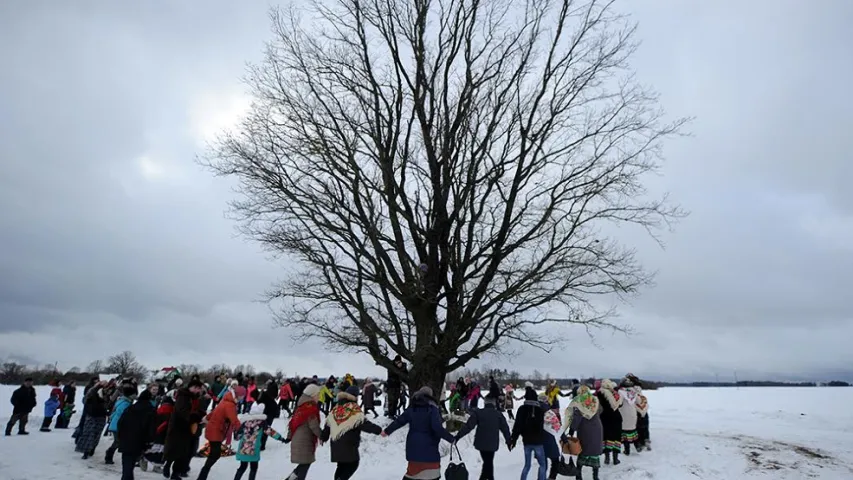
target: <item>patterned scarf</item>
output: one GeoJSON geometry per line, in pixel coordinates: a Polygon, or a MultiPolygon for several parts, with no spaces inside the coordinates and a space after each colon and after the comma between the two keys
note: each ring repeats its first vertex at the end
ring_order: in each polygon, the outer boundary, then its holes
{"type": "Polygon", "coordinates": [[[353,401],[348,401],[338,405],[333,408],[326,420],[330,430],[330,438],[333,442],[339,439],[346,433],[362,425],[365,421],[365,417],[360,407],[353,401]]]}
{"type": "Polygon", "coordinates": [[[576,408],[585,419],[592,419],[597,414],[600,405],[597,397],[591,393],[589,387],[585,385],[581,385],[578,389],[577,393],[567,408],[564,415],[564,430],[568,429],[572,423],[574,411],[576,408]]]}
{"type": "Polygon", "coordinates": [[[635,407],[637,411],[640,416],[645,416],[648,411],[648,402],[646,396],[641,393],[637,392],[637,398],[635,403],[635,407]]]}
{"type": "Polygon", "coordinates": [[[601,387],[600,391],[607,401],[613,410],[617,410],[623,404],[623,399],[620,395],[615,389],[615,385],[610,379],[606,379],[601,382],[601,387]]]}
{"type": "MultiPolygon", "coordinates": [[[[314,401],[309,401],[298,406],[289,421],[289,438],[291,438],[297,429],[312,419],[316,418],[319,423],[320,415],[319,405],[314,401]]],[[[314,444],[316,445],[318,438],[314,437],[314,444]]]]}

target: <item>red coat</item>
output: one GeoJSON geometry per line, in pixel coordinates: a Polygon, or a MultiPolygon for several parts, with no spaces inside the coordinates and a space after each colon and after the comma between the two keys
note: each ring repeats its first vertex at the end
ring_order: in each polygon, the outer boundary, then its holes
{"type": "Polygon", "coordinates": [[[211,442],[223,442],[226,438],[229,426],[236,430],[240,426],[240,422],[237,416],[237,405],[232,392],[228,391],[224,396],[222,400],[208,417],[208,422],[205,431],[205,438],[211,442]]]}
{"type": "Polygon", "coordinates": [[[294,396],[293,392],[289,383],[284,383],[280,388],[280,393],[279,398],[282,400],[291,400],[294,396]]]}

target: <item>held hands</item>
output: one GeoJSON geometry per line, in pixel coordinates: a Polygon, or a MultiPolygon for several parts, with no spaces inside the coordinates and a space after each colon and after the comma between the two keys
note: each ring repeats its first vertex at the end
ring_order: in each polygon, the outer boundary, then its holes
{"type": "Polygon", "coordinates": [[[382,438],[386,438],[388,437],[388,433],[386,431],[382,431],[381,436],[382,438]]]}
{"type": "Polygon", "coordinates": [[[560,438],[560,442],[563,443],[563,444],[568,443],[568,437],[566,434],[562,434],[560,438]]]}

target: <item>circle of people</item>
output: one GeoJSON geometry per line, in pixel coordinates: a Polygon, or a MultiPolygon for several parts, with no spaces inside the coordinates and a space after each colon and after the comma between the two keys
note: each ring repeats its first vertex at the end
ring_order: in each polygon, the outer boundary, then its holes
{"type": "MultiPolygon", "coordinates": [[[[516,397],[516,387],[508,384],[501,389],[492,376],[485,396],[477,383],[462,377],[437,397],[429,386],[418,389],[407,404],[406,387],[397,375],[389,373],[385,389],[385,414],[392,422],[383,428],[367,419],[368,412],[376,418],[382,392],[379,380],[366,379],[360,388],[350,373],[340,381],[332,376],[322,383],[317,377],[285,380],[280,387],[273,379],[259,387],[253,377],[240,374],[223,382],[220,375],[207,385],[196,375],[185,385],[181,377],[153,382],[140,391],[135,379],[101,381],[94,377],[84,389],[84,410],[72,437],[84,460],[93,456],[102,436],[113,438],[105,453],[105,463],[113,464],[116,451],[121,451],[122,480],[133,480],[135,468],[153,471],[173,480],[190,477],[190,460],[195,456],[207,457],[196,478],[204,480],[221,457],[234,455],[239,462],[235,480],[249,472],[249,480],[255,480],[261,456],[270,438],[290,445],[290,459],[295,468],[285,480],[306,480],[318,447],[330,442],[331,462],[336,464],[335,480],[349,480],[359,468],[361,434],[388,436],[408,425],[405,449],[408,464],[403,480],[436,480],[441,478],[441,440],[454,446],[462,438],[475,430],[473,445],[482,457],[481,480],[494,480],[494,459],[502,438],[511,452],[521,439],[525,458],[520,480],[526,480],[534,459],[538,464],[537,480],[554,479],[562,475],[583,479],[583,467],[592,469],[593,480],[598,480],[602,454],[606,465],[622,463],[619,456],[650,449],[648,401],[638,378],[629,373],[618,385],[608,378],[584,385],[573,379],[570,393],[563,393],[555,381],[550,381],[541,396],[530,381],[524,385],[523,395],[516,397]],[[284,411],[289,417],[285,436],[271,427],[284,411]],[[568,406],[561,415],[559,397],[572,397],[568,406]],[[236,450],[231,449],[232,439],[238,442],[236,450]],[[515,412],[515,401],[524,401],[515,412]],[[200,449],[202,434],[207,443],[200,449]]],[[[76,384],[55,382],[46,404],[41,431],[47,433],[57,412],[56,429],[67,429],[74,411],[76,384]]],[[[31,378],[12,394],[13,414],[5,429],[8,437],[17,423],[19,435],[26,435],[27,416],[37,404],[31,378]]]]}

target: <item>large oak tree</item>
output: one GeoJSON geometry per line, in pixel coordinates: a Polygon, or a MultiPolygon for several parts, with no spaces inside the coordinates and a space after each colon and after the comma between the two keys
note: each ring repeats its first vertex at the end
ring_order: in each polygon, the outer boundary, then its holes
{"type": "Polygon", "coordinates": [[[278,322],[300,337],[322,337],[329,345],[370,354],[381,366],[394,369],[391,359],[397,353],[413,366],[405,377],[414,389],[426,383],[437,388],[446,373],[514,341],[546,349],[558,339],[547,325],[615,328],[608,308],[597,308],[598,300],[633,294],[651,278],[636,261],[630,248],[606,235],[608,225],[634,224],[652,233],[682,213],[662,197],[651,198],[643,188],[644,177],[659,166],[662,140],[678,132],[683,120],[665,122],[655,94],[635,81],[626,62],[635,49],[633,24],[614,10],[610,2],[557,0],[313,0],[307,10],[272,11],[273,35],[262,62],[251,67],[247,80],[254,101],[248,115],[236,130],[222,136],[204,162],[218,174],[237,178],[242,194],[233,206],[244,232],[273,252],[297,261],[293,270],[270,294],[278,322]]]}

